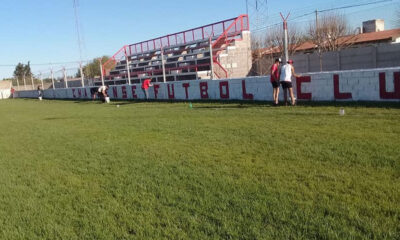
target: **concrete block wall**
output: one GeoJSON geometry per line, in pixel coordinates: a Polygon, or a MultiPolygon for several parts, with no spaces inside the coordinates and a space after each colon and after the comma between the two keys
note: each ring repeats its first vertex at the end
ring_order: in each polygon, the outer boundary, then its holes
{"type": "MultiPolygon", "coordinates": [[[[293,80],[293,87],[295,95],[299,101],[393,101],[400,102],[400,67],[396,68],[365,70],[340,71],[332,72],[313,73],[305,74],[301,77],[293,80]]],[[[150,99],[169,100],[241,100],[272,101],[272,87],[268,76],[262,77],[253,77],[219,80],[183,81],[164,83],[157,83],[149,89],[150,99]]],[[[85,88],[49,89],[44,91],[44,99],[91,99],[90,92],[90,86],[85,88]]],[[[144,99],[144,94],[139,84],[125,85],[110,86],[108,93],[111,99],[144,99]]],[[[37,98],[37,91],[18,91],[17,96],[23,98],[37,98]]]]}
{"type": "Polygon", "coordinates": [[[251,35],[249,31],[242,31],[242,39],[235,41],[233,46],[230,46],[220,54],[219,59],[222,66],[227,70],[229,78],[237,78],[247,76],[252,66],[252,62],[251,39],[251,35]]]}
{"type": "MultiPolygon", "coordinates": [[[[349,48],[339,51],[322,53],[322,67],[323,71],[331,71],[364,69],[385,68],[396,67],[400,66],[400,44],[383,44],[376,46],[369,46],[349,48]]],[[[295,61],[294,65],[298,73],[314,72],[320,72],[320,58],[318,53],[306,54],[298,53],[290,57],[295,61]]]]}

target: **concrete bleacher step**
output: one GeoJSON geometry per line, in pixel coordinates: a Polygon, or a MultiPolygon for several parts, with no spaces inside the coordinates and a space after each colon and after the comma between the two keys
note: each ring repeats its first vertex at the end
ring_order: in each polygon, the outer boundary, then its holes
{"type": "Polygon", "coordinates": [[[211,71],[198,71],[197,74],[197,78],[200,79],[211,79],[211,71]]]}

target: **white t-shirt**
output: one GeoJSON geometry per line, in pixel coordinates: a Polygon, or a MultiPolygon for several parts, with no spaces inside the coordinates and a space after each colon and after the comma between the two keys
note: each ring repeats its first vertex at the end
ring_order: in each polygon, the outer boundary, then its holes
{"type": "Polygon", "coordinates": [[[281,67],[281,71],[280,80],[281,81],[291,82],[292,74],[292,65],[288,64],[285,64],[285,65],[281,67]]]}
{"type": "Polygon", "coordinates": [[[100,92],[100,93],[104,91],[106,91],[106,86],[101,86],[100,88],[99,86],[98,92],[100,92]]]}

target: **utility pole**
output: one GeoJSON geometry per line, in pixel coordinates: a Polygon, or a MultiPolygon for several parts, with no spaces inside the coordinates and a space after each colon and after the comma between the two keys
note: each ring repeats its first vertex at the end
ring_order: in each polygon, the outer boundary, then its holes
{"type": "Polygon", "coordinates": [[[289,59],[288,46],[288,28],[287,19],[289,18],[290,14],[290,12],[286,17],[286,19],[280,12],[281,17],[283,21],[284,37],[284,45],[285,61],[284,60],[285,64],[289,59]]]}
{"type": "Polygon", "coordinates": [[[318,10],[315,10],[315,22],[316,20],[315,27],[315,36],[318,43],[318,51],[319,59],[320,69],[321,73],[323,69],[322,63],[322,59],[321,46],[323,44],[322,41],[320,32],[319,27],[318,14],[318,10]]]}

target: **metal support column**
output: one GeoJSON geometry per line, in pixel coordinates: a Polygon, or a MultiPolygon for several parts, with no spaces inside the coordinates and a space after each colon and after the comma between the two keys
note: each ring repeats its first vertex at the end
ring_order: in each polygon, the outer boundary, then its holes
{"type": "Polygon", "coordinates": [[[211,71],[210,75],[210,79],[213,80],[214,78],[214,68],[213,53],[212,43],[212,39],[210,36],[209,41],[210,57],[210,71],[211,71]]]}
{"type": "Polygon", "coordinates": [[[162,46],[161,49],[161,58],[162,66],[163,76],[163,80],[164,84],[166,81],[166,77],[165,66],[164,51],[162,46]]]}

